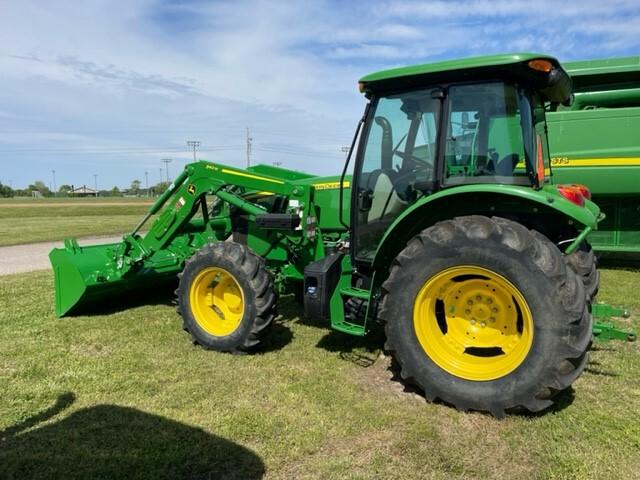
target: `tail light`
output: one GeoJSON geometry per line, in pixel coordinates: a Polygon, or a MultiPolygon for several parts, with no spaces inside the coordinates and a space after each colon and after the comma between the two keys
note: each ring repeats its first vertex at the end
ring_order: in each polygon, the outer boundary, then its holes
{"type": "Polygon", "coordinates": [[[582,207],[585,203],[585,197],[582,193],[581,190],[574,185],[559,185],[557,188],[558,192],[565,198],[575,204],[582,207]]]}
{"type": "Polygon", "coordinates": [[[584,185],[580,184],[572,184],[571,187],[580,191],[580,192],[585,199],[591,200],[591,193],[588,187],[584,185]]]}

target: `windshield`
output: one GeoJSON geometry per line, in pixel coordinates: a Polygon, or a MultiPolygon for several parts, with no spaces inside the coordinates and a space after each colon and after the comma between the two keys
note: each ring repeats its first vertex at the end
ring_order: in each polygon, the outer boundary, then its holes
{"type": "Polygon", "coordinates": [[[531,185],[535,177],[534,166],[531,161],[532,139],[533,130],[529,100],[523,91],[510,84],[496,82],[479,84],[457,85],[449,88],[449,112],[444,163],[445,164],[443,184],[447,186],[472,183],[499,183],[531,185]]]}
{"type": "MultiPolygon", "coordinates": [[[[536,131],[533,126],[531,104],[525,92],[511,84],[500,82],[450,85],[447,89],[432,87],[378,97],[369,116],[358,154],[358,170],[355,174],[355,207],[352,212],[352,222],[357,226],[354,237],[355,253],[358,259],[368,261],[372,259],[382,237],[391,223],[407,208],[419,198],[444,188],[463,184],[486,183],[536,185],[533,149],[536,131]]],[[[539,126],[545,126],[543,117],[539,126]]]]}

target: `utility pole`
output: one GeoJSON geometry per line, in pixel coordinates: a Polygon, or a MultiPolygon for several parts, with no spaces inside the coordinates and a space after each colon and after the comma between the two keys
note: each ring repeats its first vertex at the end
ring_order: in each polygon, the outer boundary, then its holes
{"type": "Polygon", "coordinates": [[[98,193],[97,178],[98,174],[93,174],[94,178],[95,196],[96,197],[98,197],[98,193]]]}
{"type": "Polygon", "coordinates": [[[166,175],[166,179],[167,183],[169,183],[169,179],[168,164],[173,161],[172,160],[171,158],[163,158],[165,159],[161,159],[161,162],[165,163],[166,175]]]}
{"type": "Polygon", "coordinates": [[[159,170],[159,183],[162,183],[162,167],[160,167],[159,170]]]}
{"type": "Polygon", "coordinates": [[[145,182],[147,197],[149,196],[149,186],[148,175],[148,171],[146,171],[144,172],[145,176],[145,182]]]}
{"type": "Polygon", "coordinates": [[[246,153],[247,167],[250,167],[251,163],[251,159],[252,145],[253,138],[251,137],[249,132],[249,128],[247,126],[246,131],[246,153]]]}
{"type": "Polygon", "coordinates": [[[53,189],[54,197],[58,196],[57,195],[56,191],[57,191],[55,175],[55,170],[52,170],[53,184],[53,189]]]}
{"type": "Polygon", "coordinates": [[[193,150],[193,159],[195,163],[197,161],[196,156],[196,149],[200,147],[201,143],[200,141],[195,141],[191,140],[186,142],[188,147],[192,148],[193,150]]]}
{"type": "Polygon", "coordinates": [[[348,154],[350,150],[350,147],[348,146],[342,146],[344,147],[340,147],[342,148],[340,149],[342,153],[346,153],[348,154]]]}
{"type": "Polygon", "coordinates": [[[272,164],[277,167],[280,167],[282,165],[282,161],[273,161],[272,164]]]}

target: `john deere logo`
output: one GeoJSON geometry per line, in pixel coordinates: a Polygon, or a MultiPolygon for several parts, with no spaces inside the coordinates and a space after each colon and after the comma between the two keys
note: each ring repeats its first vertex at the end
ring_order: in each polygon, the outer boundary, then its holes
{"type": "Polygon", "coordinates": [[[196,188],[194,184],[189,184],[187,188],[187,190],[189,194],[194,195],[196,190],[196,188]]]}

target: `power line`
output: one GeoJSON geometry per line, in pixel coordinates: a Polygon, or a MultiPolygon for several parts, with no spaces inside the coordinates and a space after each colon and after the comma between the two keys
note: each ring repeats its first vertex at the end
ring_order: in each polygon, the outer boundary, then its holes
{"type": "MultiPolygon", "coordinates": [[[[112,153],[116,154],[121,153],[125,154],[148,153],[160,153],[164,152],[179,153],[185,152],[183,147],[71,147],[67,148],[17,148],[0,150],[0,154],[14,154],[37,153],[59,154],[70,153],[93,153],[100,154],[105,153],[110,154],[112,153]]],[[[212,146],[202,151],[238,150],[244,147],[241,145],[222,145],[218,146],[212,146]]]]}

